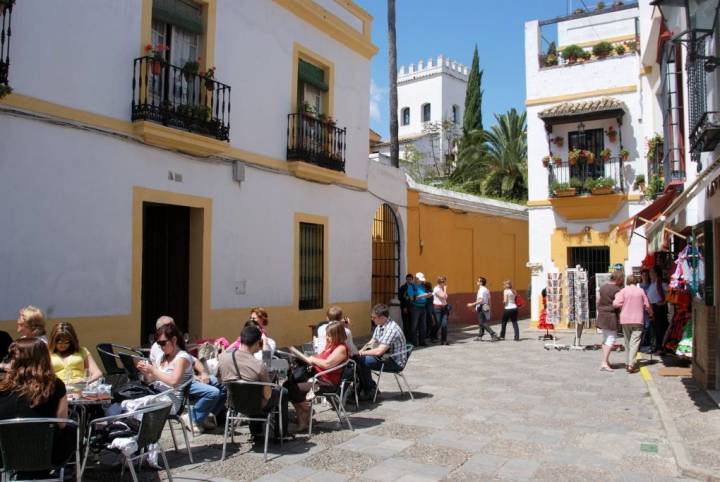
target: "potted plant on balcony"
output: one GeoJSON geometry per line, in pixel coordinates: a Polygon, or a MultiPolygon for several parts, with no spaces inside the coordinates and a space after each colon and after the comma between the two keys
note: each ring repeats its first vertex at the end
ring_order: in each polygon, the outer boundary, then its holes
{"type": "Polygon", "coordinates": [[[603,59],[610,55],[613,52],[614,48],[612,44],[606,41],[601,41],[593,46],[592,50],[592,54],[598,58],[603,59]]]}
{"type": "Polygon", "coordinates": [[[208,71],[204,73],[203,78],[204,83],[206,90],[210,91],[214,90],[215,86],[214,74],[215,74],[216,67],[212,67],[208,69],[208,71]]]}
{"type": "Polygon", "coordinates": [[[316,112],[314,108],[311,104],[307,102],[303,102],[302,109],[302,113],[310,117],[315,117],[316,112]]]}
{"type": "Polygon", "coordinates": [[[594,164],[595,158],[595,157],[594,153],[588,150],[581,150],[580,153],[580,159],[584,161],[587,164],[594,164]]]}
{"type": "Polygon", "coordinates": [[[3,83],[0,83],[0,99],[8,95],[12,92],[12,88],[7,84],[3,83]]]}
{"type": "Polygon", "coordinates": [[[592,179],[587,182],[587,186],[590,190],[593,195],[601,195],[610,194],[614,191],[615,181],[612,177],[600,177],[602,178],[592,179]]]}
{"type": "Polygon", "coordinates": [[[545,168],[546,168],[549,166],[553,159],[553,156],[549,155],[547,155],[542,158],[542,163],[545,168]]]}
{"type": "Polygon", "coordinates": [[[170,48],[164,44],[159,44],[155,45],[151,44],[147,44],[145,48],[147,56],[151,58],[151,71],[153,75],[158,75],[162,72],[162,68],[165,63],[165,54],[170,48]]]}
{"type": "Polygon", "coordinates": [[[645,191],[645,176],[642,174],[638,174],[635,178],[635,188],[643,192],[645,191]]]}
{"type": "Polygon", "coordinates": [[[627,41],[625,44],[625,45],[629,51],[637,51],[637,42],[633,40],[634,41],[627,41]]]}
{"type": "Polygon", "coordinates": [[[658,195],[664,191],[664,183],[662,179],[657,175],[653,175],[645,191],[646,198],[651,199],[655,199],[658,195]]]}
{"type": "Polygon", "coordinates": [[[620,159],[623,161],[627,161],[629,157],[629,152],[627,149],[623,148],[620,151],[620,159]]]}
{"type": "Polygon", "coordinates": [[[211,116],[212,112],[211,107],[202,103],[201,105],[197,105],[193,107],[193,117],[201,122],[205,122],[209,120],[211,116]]]}
{"type": "Polygon", "coordinates": [[[664,142],[663,136],[657,133],[647,141],[647,149],[646,160],[649,162],[655,162],[658,152],[662,151],[662,147],[664,142]]]}
{"type": "Polygon", "coordinates": [[[575,44],[572,44],[565,47],[562,51],[562,57],[566,60],[568,64],[575,64],[579,58],[583,57],[585,51],[581,47],[575,44]]]}
{"type": "Polygon", "coordinates": [[[558,56],[556,44],[554,41],[551,41],[548,47],[544,60],[544,66],[553,66],[558,64],[558,56]]]}
{"type": "Polygon", "coordinates": [[[578,177],[571,177],[570,182],[570,187],[574,188],[576,192],[576,193],[580,193],[585,186],[585,184],[583,180],[578,177]]]}
{"type": "Polygon", "coordinates": [[[606,132],[605,130],[605,133],[608,138],[609,142],[614,143],[616,142],[618,135],[618,131],[612,126],[610,126],[606,132]]]}
{"type": "Polygon", "coordinates": [[[623,55],[625,54],[627,49],[626,48],[623,44],[618,44],[620,45],[615,46],[615,52],[618,56],[623,55]]]}
{"type": "Polygon", "coordinates": [[[579,149],[573,149],[569,151],[568,156],[568,162],[570,166],[575,166],[578,162],[581,156],[581,152],[583,152],[579,149]]]}
{"type": "Polygon", "coordinates": [[[605,149],[601,150],[600,155],[601,159],[605,162],[608,161],[612,153],[610,149],[608,148],[603,148],[605,149]]]}
{"type": "Polygon", "coordinates": [[[569,183],[554,181],[550,186],[550,190],[554,196],[559,197],[568,197],[576,195],[576,190],[573,186],[572,188],[569,183]]]}
{"type": "Polygon", "coordinates": [[[198,74],[200,67],[199,58],[198,61],[187,61],[182,68],[182,73],[186,81],[190,82],[194,76],[198,74]]]}
{"type": "Polygon", "coordinates": [[[554,144],[558,147],[562,147],[564,144],[564,139],[563,137],[558,135],[553,138],[552,138],[550,142],[554,144]]]}

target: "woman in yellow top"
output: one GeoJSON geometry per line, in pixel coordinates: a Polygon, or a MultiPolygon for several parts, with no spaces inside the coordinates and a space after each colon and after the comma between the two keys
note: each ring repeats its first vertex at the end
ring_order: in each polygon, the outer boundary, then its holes
{"type": "Polygon", "coordinates": [[[70,323],[62,322],[56,324],[51,331],[48,348],[50,352],[53,371],[60,380],[71,383],[84,381],[91,382],[100,378],[103,374],[86,348],[80,346],[76,332],[70,323]]]}

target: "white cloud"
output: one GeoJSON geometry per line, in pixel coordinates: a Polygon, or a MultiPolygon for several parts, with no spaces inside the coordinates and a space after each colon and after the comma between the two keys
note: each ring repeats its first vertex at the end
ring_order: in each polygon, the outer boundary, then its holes
{"type": "Polygon", "coordinates": [[[384,87],[382,87],[375,83],[374,79],[371,79],[369,105],[369,111],[370,119],[376,121],[381,121],[381,116],[382,104],[387,95],[388,89],[384,87]]]}

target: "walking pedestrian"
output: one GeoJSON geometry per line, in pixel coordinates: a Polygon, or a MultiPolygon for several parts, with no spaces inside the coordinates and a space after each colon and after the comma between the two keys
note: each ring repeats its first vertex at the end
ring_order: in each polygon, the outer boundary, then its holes
{"type": "Polygon", "coordinates": [[[663,282],[661,268],[657,265],[650,273],[650,284],[647,294],[649,301],[652,306],[653,316],[651,323],[655,336],[655,341],[653,347],[653,352],[658,355],[662,354],[665,335],[669,324],[668,321],[668,307],[665,298],[668,287],[667,283],[663,282]]]}
{"type": "Polygon", "coordinates": [[[637,285],[638,281],[635,275],[629,275],[626,279],[626,286],[615,295],[613,303],[614,307],[620,309],[619,320],[622,328],[626,353],[626,369],[628,373],[634,373],[638,371],[636,363],[636,357],[640,342],[642,332],[644,313],[652,314],[652,309],[644,290],[637,285]]]}
{"type": "MultiPolygon", "coordinates": [[[[650,322],[651,317],[646,313],[644,313],[643,326],[643,331],[641,337],[639,352],[649,353],[652,352],[652,343],[653,331],[651,321],[650,322]]],[[[640,281],[638,285],[645,293],[647,295],[651,284],[649,270],[645,268],[640,271],[640,281]]]]}
{"type": "Polygon", "coordinates": [[[518,313],[518,307],[516,303],[516,293],[512,288],[512,283],[510,279],[503,281],[503,297],[504,309],[502,319],[500,338],[501,340],[505,339],[506,326],[508,321],[511,321],[514,329],[514,341],[519,341],[518,313]]]}
{"type": "Polygon", "coordinates": [[[413,284],[414,277],[410,272],[406,276],[404,284],[399,287],[398,294],[401,308],[402,328],[406,338],[410,339],[410,331],[411,317],[410,312],[412,303],[407,294],[408,287],[413,284]]]}
{"type": "Polygon", "coordinates": [[[433,306],[436,325],[434,329],[434,337],[436,341],[437,339],[438,328],[440,331],[440,339],[441,345],[448,345],[447,337],[449,310],[447,286],[446,284],[447,280],[445,276],[440,276],[437,280],[437,284],[433,290],[433,306]]]}
{"type": "Polygon", "coordinates": [[[466,304],[468,307],[475,308],[479,327],[478,337],[474,340],[481,341],[485,331],[487,331],[491,336],[491,341],[498,341],[499,339],[494,330],[488,325],[491,318],[491,298],[489,289],[486,287],[487,281],[485,277],[479,277],[477,281],[478,289],[475,302],[466,304]]]}
{"type": "Polygon", "coordinates": [[[427,346],[425,341],[426,335],[426,299],[432,297],[432,293],[428,293],[424,287],[425,277],[422,272],[418,272],[415,276],[413,284],[409,285],[407,292],[407,297],[411,300],[410,309],[411,320],[410,327],[409,340],[415,347],[420,346],[427,346]]]}
{"type": "Polygon", "coordinates": [[[613,372],[613,369],[609,363],[609,357],[614,345],[617,333],[617,326],[618,322],[617,311],[613,304],[616,294],[620,291],[622,283],[622,271],[616,271],[611,274],[610,279],[607,283],[600,288],[597,301],[597,316],[596,323],[598,328],[602,330],[603,336],[602,350],[603,354],[600,367],[601,371],[613,372]]]}

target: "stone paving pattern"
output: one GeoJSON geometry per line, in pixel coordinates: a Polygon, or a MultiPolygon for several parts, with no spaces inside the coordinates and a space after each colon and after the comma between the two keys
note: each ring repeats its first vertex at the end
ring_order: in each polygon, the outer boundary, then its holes
{"type": "MultiPolygon", "coordinates": [[[[222,433],[198,435],[193,438],[195,464],[188,465],[187,455],[169,450],[174,480],[212,481],[243,480],[280,481],[431,481],[436,480],[641,481],[692,480],[681,476],[658,413],[640,374],[629,375],[622,369],[612,373],[599,372],[599,351],[567,351],[545,350],[535,330],[525,330],[521,342],[505,341],[496,343],[474,341],[476,328],[451,332],[451,346],[434,346],[414,352],[405,373],[414,390],[416,401],[400,394],[392,376],[383,376],[381,404],[361,404],[361,411],[350,411],[354,431],[340,428],[332,412],[317,415],[319,431],[309,438],[304,434],[280,447],[271,443],[268,463],[263,462],[261,444],[250,444],[243,426],[225,461],[220,461],[222,433]]],[[[658,383],[685,422],[680,425],[697,446],[693,456],[710,459],[720,471],[720,424],[707,427],[704,421],[712,412],[699,409],[677,379],[658,383]],[[702,438],[691,436],[698,432],[706,433],[702,438]]],[[[89,474],[88,480],[112,480],[117,478],[117,471],[89,474]]],[[[166,474],[145,469],[142,480],[159,480],[166,474]]],[[[596,343],[601,340],[594,332],[583,337],[583,343],[596,343]]],[[[619,364],[624,360],[624,353],[612,353],[611,362],[619,364]]],[[[572,334],[560,334],[561,343],[572,343],[572,334]]],[[[167,435],[163,446],[173,448],[167,435]]]]}

